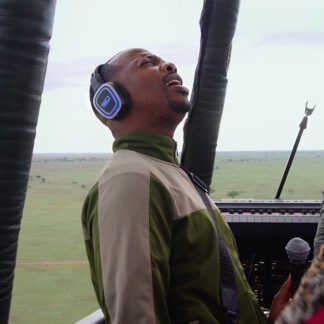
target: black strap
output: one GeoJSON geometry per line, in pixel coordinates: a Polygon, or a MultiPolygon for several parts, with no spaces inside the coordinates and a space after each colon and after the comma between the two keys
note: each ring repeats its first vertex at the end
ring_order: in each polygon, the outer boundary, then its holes
{"type": "Polygon", "coordinates": [[[208,197],[208,193],[206,185],[196,176],[192,173],[181,167],[187,174],[191,180],[205,205],[213,221],[216,231],[219,243],[220,267],[220,274],[221,288],[220,286],[222,306],[224,307],[226,314],[226,324],[233,324],[237,323],[238,302],[237,297],[236,281],[233,267],[228,248],[222,234],[219,229],[218,222],[215,214],[214,209],[208,197]]]}

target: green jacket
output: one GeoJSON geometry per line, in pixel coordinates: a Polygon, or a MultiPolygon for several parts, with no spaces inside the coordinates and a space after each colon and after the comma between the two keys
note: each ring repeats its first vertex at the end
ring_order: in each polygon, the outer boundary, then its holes
{"type": "MultiPolygon", "coordinates": [[[[161,135],[136,132],[117,139],[113,146],[114,153],[86,198],[82,213],[82,219],[87,253],[89,260],[92,280],[98,301],[108,323],[126,324],[131,323],[158,323],[162,324],[175,323],[198,323],[209,324],[224,323],[224,315],[220,300],[220,287],[218,241],[214,225],[200,197],[187,175],[179,166],[176,156],[176,143],[173,139],[161,135]]],[[[230,229],[215,206],[219,227],[230,250],[235,272],[239,301],[239,324],[267,323],[247,282],[238,256],[236,244],[230,229]]]]}

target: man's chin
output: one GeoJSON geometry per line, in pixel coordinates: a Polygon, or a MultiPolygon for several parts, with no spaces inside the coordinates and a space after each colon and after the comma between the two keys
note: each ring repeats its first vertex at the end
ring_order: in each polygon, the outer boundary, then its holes
{"type": "Polygon", "coordinates": [[[191,103],[189,101],[185,102],[178,102],[172,101],[174,102],[170,102],[170,104],[171,108],[178,112],[183,113],[188,113],[191,109],[191,103]]]}

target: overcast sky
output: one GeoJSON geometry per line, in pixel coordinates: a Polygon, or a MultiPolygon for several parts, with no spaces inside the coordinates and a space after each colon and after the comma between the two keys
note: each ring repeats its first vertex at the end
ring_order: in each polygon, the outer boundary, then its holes
{"type": "MultiPolygon", "coordinates": [[[[49,152],[111,152],[112,137],[93,115],[88,98],[89,77],[95,66],[105,61],[120,50],[133,47],[142,47],[176,64],[186,86],[191,89],[198,55],[200,38],[199,21],[203,0],[120,0],[116,1],[100,0],[57,0],[57,5],[47,73],[40,114],[34,151],[38,153],[49,152]]],[[[242,0],[228,77],[229,81],[217,150],[225,151],[250,150],[290,150],[295,140],[304,111],[305,103],[308,99],[310,105],[317,104],[317,108],[311,117],[300,144],[300,149],[324,150],[324,0],[242,0]]],[[[180,148],[182,144],[182,125],[180,125],[175,136],[180,148]]]]}

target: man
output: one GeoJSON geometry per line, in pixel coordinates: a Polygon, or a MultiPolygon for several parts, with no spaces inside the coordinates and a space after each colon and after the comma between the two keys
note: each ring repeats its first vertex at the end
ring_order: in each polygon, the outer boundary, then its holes
{"type": "MultiPolygon", "coordinates": [[[[225,323],[225,315],[220,298],[220,268],[218,240],[214,225],[204,203],[186,173],[180,168],[176,155],[176,143],[172,138],[176,128],[190,108],[188,89],[184,87],[174,64],[168,63],[144,49],[131,49],[119,53],[94,73],[90,91],[91,103],[96,115],[111,131],[115,139],[113,146],[114,154],[102,172],[98,181],[90,191],[83,206],[82,220],[93,285],[100,305],[108,323],[207,323],[225,323]],[[112,89],[103,85],[107,81],[111,82],[112,89]],[[120,94],[121,99],[115,99],[116,92],[120,94]]],[[[239,307],[238,322],[249,324],[267,322],[245,278],[231,231],[215,206],[219,228],[229,249],[235,274],[239,307]]]]}

